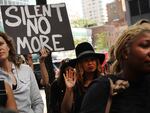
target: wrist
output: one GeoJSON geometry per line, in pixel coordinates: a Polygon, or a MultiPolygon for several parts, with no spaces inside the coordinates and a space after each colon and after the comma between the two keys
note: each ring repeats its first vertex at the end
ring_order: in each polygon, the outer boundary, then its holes
{"type": "Polygon", "coordinates": [[[40,59],[40,63],[44,63],[45,60],[44,59],[40,59]]]}
{"type": "Polygon", "coordinates": [[[73,91],[73,87],[66,87],[66,91],[70,91],[68,92],[73,91]]]}

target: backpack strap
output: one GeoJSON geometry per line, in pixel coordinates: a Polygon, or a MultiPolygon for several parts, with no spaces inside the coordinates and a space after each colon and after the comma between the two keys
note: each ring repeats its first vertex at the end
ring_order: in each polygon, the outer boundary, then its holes
{"type": "Polygon", "coordinates": [[[110,93],[108,98],[107,103],[105,110],[105,113],[109,113],[112,101],[112,97],[113,89],[113,85],[114,85],[112,80],[109,78],[110,86],[110,93]]]}
{"type": "Polygon", "coordinates": [[[107,103],[105,110],[105,113],[109,113],[112,102],[112,96],[113,96],[119,93],[120,92],[124,91],[125,89],[129,87],[129,82],[124,80],[120,80],[122,79],[116,81],[114,84],[111,78],[109,78],[110,86],[110,92],[107,103]]]}
{"type": "Polygon", "coordinates": [[[6,105],[7,100],[7,96],[5,86],[4,80],[0,80],[0,106],[5,107],[6,105]]]}

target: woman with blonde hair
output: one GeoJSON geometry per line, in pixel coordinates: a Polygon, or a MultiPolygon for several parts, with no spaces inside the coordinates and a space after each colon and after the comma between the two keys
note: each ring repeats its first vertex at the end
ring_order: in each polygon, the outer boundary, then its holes
{"type": "Polygon", "coordinates": [[[82,104],[81,111],[80,113],[149,113],[150,101],[150,29],[144,27],[138,26],[131,26],[126,30],[124,31],[117,41],[115,45],[115,52],[114,50],[116,60],[114,66],[114,72],[116,73],[115,76],[109,78],[105,77],[99,78],[93,82],[93,83],[86,94],[82,104]],[[125,80],[121,83],[120,80],[125,80]],[[114,84],[118,83],[118,84],[114,86],[113,82],[114,84]]]}

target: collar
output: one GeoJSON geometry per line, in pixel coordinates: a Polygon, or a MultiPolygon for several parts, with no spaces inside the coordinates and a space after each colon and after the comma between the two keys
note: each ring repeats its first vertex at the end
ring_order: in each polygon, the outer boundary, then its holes
{"type": "MultiPolygon", "coordinates": [[[[9,74],[9,73],[5,71],[0,67],[0,75],[3,75],[8,76],[9,74]]],[[[14,64],[12,63],[11,70],[13,73],[15,69],[16,69],[14,64]]]]}

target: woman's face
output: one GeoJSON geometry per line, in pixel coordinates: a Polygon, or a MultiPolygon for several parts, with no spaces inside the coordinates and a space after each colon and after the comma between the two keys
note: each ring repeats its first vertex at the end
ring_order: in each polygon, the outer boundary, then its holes
{"type": "Polygon", "coordinates": [[[84,71],[88,73],[88,72],[91,73],[89,72],[94,72],[96,70],[97,66],[96,59],[94,58],[86,58],[82,60],[82,63],[84,71]]]}
{"type": "Polygon", "coordinates": [[[7,45],[6,41],[3,39],[4,38],[0,36],[0,61],[1,61],[8,58],[10,48],[9,50],[9,47],[7,45]]]}
{"type": "Polygon", "coordinates": [[[150,32],[148,33],[149,32],[145,33],[143,34],[145,35],[142,35],[135,39],[131,46],[130,53],[129,51],[128,57],[128,61],[130,67],[131,65],[133,69],[135,69],[140,72],[146,73],[150,73],[150,32]]]}

